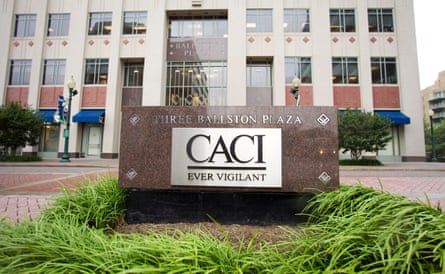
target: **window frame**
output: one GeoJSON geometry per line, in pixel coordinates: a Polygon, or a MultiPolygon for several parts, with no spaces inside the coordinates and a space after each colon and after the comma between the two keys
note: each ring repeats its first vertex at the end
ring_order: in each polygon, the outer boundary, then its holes
{"type": "Polygon", "coordinates": [[[105,85],[108,83],[109,65],[109,59],[107,58],[87,58],[89,59],[85,59],[85,63],[84,84],[87,85],[105,85]],[[89,68],[92,68],[92,72],[89,72],[89,68]],[[92,75],[92,78],[87,76],[92,75]],[[107,73],[101,73],[105,71],[107,73]]]}
{"type": "Polygon", "coordinates": [[[147,11],[126,11],[123,13],[122,28],[122,34],[125,35],[137,35],[146,34],[147,30],[147,17],[148,19],[147,11]],[[126,26],[128,22],[129,26],[126,26]],[[128,28],[131,31],[127,31],[128,28]]]}
{"type": "Polygon", "coordinates": [[[355,9],[345,9],[341,8],[339,9],[330,9],[330,31],[333,32],[338,32],[342,33],[351,32],[356,32],[356,20],[355,9]],[[347,23],[352,19],[353,23],[351,24],[347,23]],[[333,21],[336,19],[337,22],[333,21]],[[337,23],[339,24],[334,24],[337,23]]]}
{"type": "Polygon", "coordinates": [[[308,84],[312,84],[312,58],[304,56],[286,56],[285,59],[285,83],[290,84],[296,75],[298,79],[300,79],[301,83],[308,84]]]}
{"type": "Polygon", "coordinates": [[[123,86],[124,88],[135,87],[142,87],[143,85],[144,64],[143,62],[141,63],[125,63],[124,65],[123,86]]]}
{"type": "Polygon", "coordinates": [[[357,57],[332,57],[332,83],[342,85],[355,85],[360,83],[359,78],[359,62],[357,57]],[[340,67],[341,73],[342,74],[336,75],[336,71],[337,71],[336,67],[340,67]]]}
{"type": "Polygon", "coordinates": [[[368,31],[371,33],[385,33],[383,32],[392,33],[395,31],[394,17],[394,13],[392,8],[368,8],[368,31]],[[390,27],[386,27],[385,24],[386,21],[385,18],[389,17],[391,21],[390,27]],[[371,25],[372,19],[370,18],[374,18],[376,24],[375,26],[371,25]]]}
{"type": "Polygon", "coordinates": [[[10,60],[9,68],[9,72],[8,85],[11,86],[25,86],[30,84],[31,71],[32,65],[32,60],[30,59],[14,59],[10,60]]]}
{"type": "Polygon", "coordinates": [[[169,18],[169,33],[168,35],[170,39],[179,38],[226,38],[228,31],[228,20],[227,16],[193,16],[189,17],[185,16],[173,16],[169,18]]]}
{"type": "Polygon", "coordinates": [[[371,80],[373,85],[398,85],[398,66],[396,57],[371,57],[370,63],[371,69],[371,80]],[[377,72],[379,72],[378,74],[377,76],[377,72]]]}
{"type": "Polygon", "coordinates": [[[69,36],[70,21],[71,17],[69,13],[52,13],[48,15],[47,28],[47,37],[68,36],[69,36]],[[54,29],[52,26],[53,21],[55,24],[54,29]]]}
{"type": "Polygon", "coordinates": [[[112,29],[112,12],[90,12],[88,16],[88,35],[91,36],[100,36],[111,35],[112,29]],[[97,23],[97,30],[95,27],[96,21],[97,23]],[[109,19],[109,21],[105,20],[109,19]]]}
{"type": "Polygon", "coordinates": [[[283,15],[284,21],[283,25],[285,33],[299,33],[310,32],[311,19],[310,14],[310,10],[302,8],[287,8],[283,10],[283,15]]]}
{"type": "Polygon", "coordinates": [[[168,61],[167,66],[166,95],[165,100],[166,105],[179,106],[184,106],[201,105],[226,105],[227,95],[227,61],[203,61],[199,62],[189,61],[168,61]],[[196,93],[198,98],[194,98],[196,93]]]}
{"type": "Polygon", "coordinates": [[[273,10],[271,9],[247,9],[246,12],[246,32],[249,33],[269,33],[273,32],[273,10]]]}
{"type": "Polygon", "coordinates": [[[15,15],[14,28],[14,37],[34,37],[35,35],[36,24],[37,16],[36,14],[17,14],[15,15]]]}
{"type": "Polygon", "coordinates": [[[246,87],[250,87],[271,88],[273,87],[273,78],[272,80],[273,64],[270,62],[263,62],[259,61],[257,62],[248,62],[246,68],[246,75],[247,73],[246,82],[246,87]],[[264,77],[262,77],[258,78],[257,75],[258,69],[264,69],[264,77]]]}
{"type": "Polygon", "coordinates": [[[65,76],[66,62],[66,60],[65,59],[45,59],[43,63],[43,68],[42,85],[46,86],[49,85],[57,86],[64,85],[65,76]],[[48,73],[48,69],[49,69],[53,70],[51,74],[48,73]],[[53,75],[50,79],[48,75],[53,75]]]}

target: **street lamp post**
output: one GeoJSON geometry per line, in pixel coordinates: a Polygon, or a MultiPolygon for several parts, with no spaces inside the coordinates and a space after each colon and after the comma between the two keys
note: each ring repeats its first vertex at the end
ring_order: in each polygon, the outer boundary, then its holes
{"type": "Polygon", "coordinates": [[[301,83],[301,81],[295,74],[295,76],[292,81],[292,87],[290,91],[295,97],[296,102],[296,106],[300,105],[299,104],[300,98],[299,92],[299,88],[301,83]]]}
{"type": "Polygon", "coordinates": [[[433,162],[437,162],[435,147],[435,140],[434,133],[433,118],[434,112],[435,111],[431,110],[429,112],[430,123],[431,135],[432,152],[432,156],[431,161],[433,162]]]}
{"type": "Polygon", "coordinates": [[[69,144],[70,126],[71,106],[72,96],[77,94],[77,91],[74,90],[76,83],[73,78],[73,76],[72,75],[70,79],[67,83],[67,85],[69,92],[69,96],[67,106],[67,115],[66,126],[64,130],[64,151],[62,156],[60,162],[70,162],[68,150],[69,144]]]}

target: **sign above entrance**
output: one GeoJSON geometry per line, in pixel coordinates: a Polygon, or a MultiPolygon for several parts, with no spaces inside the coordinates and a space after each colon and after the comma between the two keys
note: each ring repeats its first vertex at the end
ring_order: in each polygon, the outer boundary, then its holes
{"type": "Polygon", "coordinates": [[[203,60],[210,61],[214,60],[216,61],[227,60],[227,38],[193,38],[187,39],[173,38],[168,40],[167,57],[167,61],[199,61],[203,60]]]}

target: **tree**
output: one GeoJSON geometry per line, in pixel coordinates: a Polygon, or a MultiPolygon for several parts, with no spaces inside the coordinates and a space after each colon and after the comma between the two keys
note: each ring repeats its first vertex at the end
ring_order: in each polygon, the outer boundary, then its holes
{"type": "MultiPolygon", "coordinates": [[[[445,120],[443,120],[438,124],[434,124],[434,132],[435,148],[436,156],[439,158],[443,158],[445,155],[445,120]]],[[[428,122],[424,124],[425,126],[425,137],[426,151],[431,153],[432,151],[431,129],[429,122],[428,122]]]]}
{"type": "Polygon", "coordinates": [[[339,145],[343,153],[350,151],[352,160],[359,160],[364,152],[376,152],[385,148],[387,144],[392,138],[390,130],[391,126],[391,121],[379,115],[374,115],[371,113],[363,112],[356,110],[347,109],[343,114],[338,114],[339,145]]]}
{"type": "Polygon", "coordinates": [[[27,107],[22,107],[18,102],[13,102],[6,105],[0,106],[0,145],[7,149],[11,148],[11,155],[14,156],[18,147],[23,147],[27,145],[33,146],[38,144],[38,139],[40,135],[43,124],[43,121],[39,115],[35,113],[35,111],[27,107]]]}

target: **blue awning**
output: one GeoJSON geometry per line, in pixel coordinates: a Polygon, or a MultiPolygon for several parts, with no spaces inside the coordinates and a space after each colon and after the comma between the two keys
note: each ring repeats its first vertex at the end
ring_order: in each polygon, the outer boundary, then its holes
{"type": "Polygon", "coordinates": [[[73,116],[72,120],[73,122],[86,123],[103,123],[104,116],[105,114],[105,110],[101,109],[102,110],[91,110],[87,109],[89,110],[81,110],[80,112],[73,116]]]}
{"type": "Polygon", "coordinates": [[[54,117],[56,110],[54,109],[40,109],[39,112],[41,116],[42,117],[44,122],[53,123],[55,122],[54,117]]]}
{"type": "Polygon", "coordinates": [[[387,111],[376,110],[374,113],[390,119],[392,123],[392,124],[399,125],[410,124],[410,118],[401,112],[399,111],[387,111]]]}

